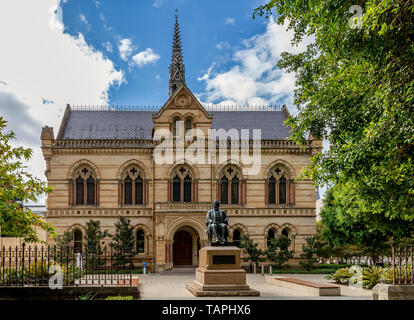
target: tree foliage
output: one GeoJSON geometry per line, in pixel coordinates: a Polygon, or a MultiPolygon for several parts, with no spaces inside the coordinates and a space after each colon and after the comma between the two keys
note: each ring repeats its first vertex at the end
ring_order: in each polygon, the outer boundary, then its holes
{"type": "Polygon", "coordinates": [[[264,252],[269,260],[275,263],[277,268],[282,268],[284,264],[288,261],[288,259],[293,257],[293,250],[289,250],[291,243],[291,239],[285,236],[280,236],[280,237],[272,239],[270,241],[268,249],[264,252]]]}
{"type": "Polygon", "coordinates": [[[93,267],[94,266],[99,266],[103,264],[101,257],[103,253],[102,247],[103,241],[105,238],[110,236],[107,230],[101,230],[100,225],[100,221],[90,219],[86,224],[85,228],[86,240],[86,245],[85,243],[87,257],[89,266],[93,267]]]}
{"type": "Polygon", "coordinates": [[[356,191],[349,185],[338,185],[328,190],[321,213],[321,222],[322,226],[320,230],[322,239],[324,239],[332,249],[332,254],[335,255],[339,249],[342,256],[346,257],[348,249],[348,256],[360,256],[369,255],[374,263],[380,255],[385,253],[389,250],[391,241],[395,238],[399,239],[412,236],[414,229],[412,225],[398,218],[390,220],[381,215],[368,215],[360,211],[359,198],[355,198],[351,203],[349,199],[356,191]]]}
{"type": "Polygon", "coordinates": [[[292,139],[304,146],[310,133],[315,139],[329,140],[329,150],[313,157],[312,164],[304,175],[309,175],[318,184],[337,184],[356,191],[351,194],[343,194],[348,201],[358,197],[359,212],[387,218],[391,220],[414,221],[414,165],[413,161],[414,141],[414,27],[413,20],[414,4],[413,0],[372,0],[368,1],[334,0],[287,0],[283,1],[273,0],[256,9],[254,15],[277,16],[278,23],[286,22],[294,32],[293,44],[299,43],[305,35],[313,36],[314,40],[303,53],[295,54],[283,53],[278,66],[296,74],[296,88],[293,101],[298,108],[298,114],[289,118],[286,123],[292,128],[292,139]],[[354,12],[350,8],[357,3],[362,9],[361,28],[356,28],[354,12]]]}
{"type": "Polygon", "coordinates": [[[264,253],[262,249],[258,248],[258,244],[253,242],[253,240],[247,235],[243,234],[240,238],[240,246],[239,246],[243,251],[243,253],[247,256],[243,257],[244,262],[249,262],[250,260],[251,264],[259,265],[258,264],[259,262],[263,262],[267,259],[263,258],[264,253]]]}
{"type": "Polygon", "coordinates": [[[115,233],[112,237],[112,241],[109,245],[115,250],[114,256],[116,264],[125,266],[125,264],[129,263],[131,258],[134,254],[134,245],[135,243],[134,238],[134,234],[130,219],[120,216],[118,221],[115,224],[116,229],[115,233]]]}
{"type": "Polygon", "coordinates": [[[316,257],[319,251],[318,249],[319,245],[319,244],[315,236],[311,236],[313,237],[309,237],[305,238],[306,244],[302,245],[302,249],[303,253],[299,256],[304,259],[306,260],[302,262],[301,260],[300,265],[305,268],[309,271],[317,261],[316,257]]]}
{"type": "Polygon", "coordinates": [[[44,230],[53,234],[54,230],[52,226],[41,219],[41,217],[34,213],[28,208],[24,208],[22,204],[29,201],[36,202],[39,196],[51,191],[44,182],[30,174],[23,162],[29,160],[32,155],[32,150],[21,147],[13,147],[11,144],[15,137],[14,132],[5,132],[7,123],[0,115],[0,223],[2,236],[13,237],[24,237],[24,242],[35,242],[39,241],[35,227],[39,227],[44,230]]]}

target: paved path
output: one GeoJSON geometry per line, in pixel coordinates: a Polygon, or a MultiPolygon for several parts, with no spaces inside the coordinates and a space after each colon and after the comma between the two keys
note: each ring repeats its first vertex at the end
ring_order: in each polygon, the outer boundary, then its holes
{"type": "MultiPolygon", "coordinates": [[[[194,280],[194,270],[181,271],[165,272],[161,274],[145,275],[139,275],[140,290],[142,299],[168,299],[172,300],[177,299],[218,299],[216,298],[196,298],[184,287],[194,280]]],[[[260,291],[261,297],[247,297],[243,298],[239,297],[219,298],[222,299],[252,299],[271,300],[308,299],[313,300],[317,299],[326,300],[338,299],[343,300],[372,300],[372,294],[371,290],[349,288],[348,286],[341,286],[341,296],[335,297],[317,297],[308,295],[302,292],[269,284],[265,282],[265,277],[259,275],[247,274],[247,282],[251,288],[260,291]]],[[[318,274],[285,274],[281,276],[292,277],[322,283],[332,283],[325,278],[326,275],[318,274]]]]}

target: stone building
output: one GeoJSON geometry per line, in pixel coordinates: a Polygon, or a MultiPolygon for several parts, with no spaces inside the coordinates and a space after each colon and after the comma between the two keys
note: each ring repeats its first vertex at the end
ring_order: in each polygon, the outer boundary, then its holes
{"type": "Polygon", "coordinates": [[[297,259],[306,237],[315,234],[315,188],[310,181],[295,181],[302,168],[310,163],[311,155],[321,151],[321,141],[311,140],[303,149],[288,139],[289,129],[282,124],[290,114],[286,107],[203,107],[186,85],[178,21],[176,20],[170,70],[169,100],[160,108],[95,108],[67,106],[56,139],[52,127],[43,127],[41,136],[43,156],[46,162],[46,177],[53,190],[47,198],[47,220],[55,227],[58,234],[68,231],[73,232],[75,245],[81,248],[85,224],[89,219],[100,220],[102,228],[113,234],[119,216],[128,217],[135,229],[137,260],[153,265],[156,270],[170,269],[175,265],[197,265],[199,248],[207,242],[205,217],[214,200],[218,199],[229,218],[229,239],[237,244],[241,234],[247,234],[262,247],[266,248],[268,239],[284,234],[292,240],[292,248],[297,259]],[[253,129],[259,129],[262,136],[257,136],[253,129]]]}

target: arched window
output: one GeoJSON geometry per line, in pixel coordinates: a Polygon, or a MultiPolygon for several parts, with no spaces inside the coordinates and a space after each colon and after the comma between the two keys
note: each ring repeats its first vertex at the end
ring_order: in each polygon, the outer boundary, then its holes
{"type": "Polygon", "coordinates": [[[137,231],[136,236],[136,244],[137,252],[140,253],[144,253],[145,251],[145,232],[141,229],[137,231]]]}
{"type": "Polygon", "coordinates": [[[71,203],[77,205],[97,205],[97,184],[94,171],[87,167],[80,167],[75,174],[75,181],[74,186],[75,190],[72,191],[71,196],[72,198],[71,203]]]}
{"type": "Polygon", "coordinates": [[[180,202],[181,200],[181,180],[179,176],[178,175],[174,177],[173,182],[173,202],[180,202]]]}
{"type": "Polygon", "coordinates": [[[128,175],[124,181],[124,204],[127,205],[132,205],[132,180],[128,175]]]}
{"type": "Polygon", "coordinates": [[[269,180],[268,194],[269,204],[276,204],[276,181],[274,177],[272,175],[269,180]]]}
{"type": "Polygon", "coordinates": [[[281,236],[289,237],[289,231],[285,228],[284,228],[281,233],[283,235],[281,236]]]}
{"type": "Polygon", "coordinates": [[[239,202],[239,180],[236,175],[236,177],[233,178],[231,184],[231,200],[232,204],[238,204],[239,202]]]}
{"type": "Polygon", "coordinates": [[[235,167],[231,166],[226,166],[223,170],[221,174],[219,183],[220,189],[219,195],[220,197],[219,201],[223,204],[240,204],[241,186],[240,179],[241,175],[239,171],[235,167]]]}
{"type": "Polygon", "coordinates": [[[294,181],[289,176],[289,172],[285,168],[281,166],[277,166],[271,170],[269,176],[267,180],[267,204],[278,204],[283,205],[290,204],[294,204],[294,181]]]}
{"type": "Polygon", "coordinates": [[[192,191],[191,193],[192,185],[192,178],[187,175],[185,179],[184,180],[184,202],[191,202],[192,196],[192,191]]]}
{"type": "Polygon", "coordinates": [[[143,204],[143,183],[143,179],[139,175],[135,181],[135,204],[139,205],[143,204]]]}
{"type": "Polygon", "coordinates": [[[286,204],[286,179],[284,176],[280,179],[279,184],[279,203],[282,204],[286,204]]]}
{"type": "Polygon", "coordinates": [[[233,237],[232,241],[235,246],[239,247],[240,245],[240,243],[241,233],[239,229],[235,229],[233,232],[233,237]]]}
{"type": "Polygon", "coordinates": [[[189,119],[186,119],[185,124],[185,134],[186,138],[188,136],[192,136],[192,123],[191,119],[187,118],[189,119]]]}
{"type": "Polygon", "coordinates": [[[82,252],[82,233],[79,229],[75,229],[73,233],[74,245],[74,249],[75,253],[82,252]]]}
{"type": "Polygon", "coordinates": [[[194,181],[192,173],[186,166],[179,166],[174,170],[173,175],[172,184],[169,184],[169,188],[172,188],[172,198],[171,196],[173,202],[189,202],[194,201],[194,192],[193,188],[194,181]]]}
{"type": "Polygon", "coordinates": [[[221,204],[228,204],[228,180],[226,176],[223,176],[221,180],[221,204]]]}
{"type": "Polygon", "coordinates": [[[269,248],[271,244],[271,240],[275,238],[275,231],[273,229],[269,229],[267,235],[267,247],[269,248]]]}
{"type": "Polygon", "coordinates": [[[176,117],[173,121],[173,135],[174,137],[178,137],[180,133],[179,132],[179,128],[180,120],[177,118],[176,117]]]}
{"type": "Polygon", "coordinates": [[[79,176],[76,180],[76,205],[83,205],[84,203],[84,182],[81,176],[79,176]]]}
{"type": "Polygon", "coordinates": [[[144,204],[144,185],[143,174],[141,170],[140,170],[138,166],[132,166],[124,171],[123,175],[123,179],[121,183],[121,187],[123,195],[122,198],[122,205],[140,205],[144,204]]]}

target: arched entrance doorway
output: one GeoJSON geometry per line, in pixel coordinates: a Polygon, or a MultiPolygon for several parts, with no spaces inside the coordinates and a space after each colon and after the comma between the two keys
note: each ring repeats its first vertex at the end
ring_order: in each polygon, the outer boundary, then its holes
{"type": "Polygon", "coordinates": [[[190,233],[184,230],[180,230],[174,235],[173,254],[173,261],[174,265],[193,265],[193,238],[190,233]]]}

